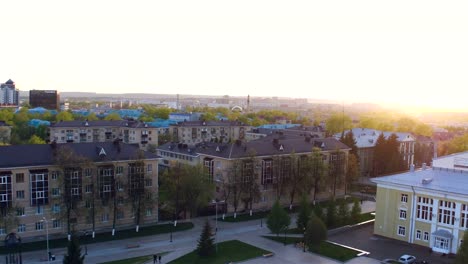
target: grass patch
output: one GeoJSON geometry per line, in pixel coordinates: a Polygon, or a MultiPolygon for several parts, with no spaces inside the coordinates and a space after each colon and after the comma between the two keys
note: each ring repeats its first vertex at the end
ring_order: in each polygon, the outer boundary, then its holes
{"type": "MultiPolygon", "coordinates": [[[[90,234],[85,237],[80,238],[80,244],[82,245],[109,241],[118,240],[136,237],[142,237],[147,236],[167,233],[174,232],[182,231],[187,230],[193,228],[193,223],[189,222],[185,222],[181,223],[178,223],[176,227],[173,227],[173,224],[163,224],[143,227],[142,226],[137,234],[134,228],[122,230],[117,230],[114,237],[112,235],[110,231],[108,232],[96,234],[95,240],[94,238],[93,240],[90,234]]],[[[21,248],[23,252],[39,250],[45,249],[46,245],[45,241],[34,241],[36,242],[22,243],[21,248]]],[[[59,239],[53,239],[49,240],[49,246],[51,249],[56,248],[61,248],[66,247],[67,243],[67,238],[61,238],[59,239]]],[[[6,254],[7,252],[3,245],[0,249],[0,254],[6,254]]]]}
{"type": "Polygon", "coordinates": [[[143,256],[132,258],[125,259],[121,260],[114,261],[101,263],[102,264],[142,264],[147,262],[151,260],[154,257],[151,255],[147,255],[149,256],[143,256]]]}
{"type": "Polygon", "coordinates": [[[253,258],[261,256],[270,252],[242,242],[238,240],[233,240],[229,241],[222,242],[218,244],[218,253],[212,256],[203,258],[201,257],[194,251],[168,263],[175,264],[184,264],[188,263],[199,264],[223,264],[231,262],[239,262],[247,260],[253,258]]]}
{"type": "MultiPolygon", "coordinates": [[[[338,260],[344,262],[353,258],[357,256],[360,252],[356,251],[346,248],[324,241],[319,245],[311,247],[308,250],[311,252],[324,256],[338,260]]],[[[286,244],[293,244],[297,243],[302,242],[302,238],[298,237],[286,237],[285,241],[284,237],[270,236],[262,236],[271,240],[282,243],[286,242],[286,244]]]]}
{"type": "MultiPolygon", "coordinates": [[[[346,225],[352,225],[370,220],[376,219],[375,218],[375,217],[370,211],[369,213],[365,213],[360,215],[359,221],[355,222],[349,222],[345,224],[346,225]]],[[[300,230],[296,228],[291,228],[286,231],[287,234],[303,234],[303,231],[300,230]]],[[[344,226],[344,225],[337,225],[330,228],[328,229],[331,229],[336,228],[344,226]]]]}

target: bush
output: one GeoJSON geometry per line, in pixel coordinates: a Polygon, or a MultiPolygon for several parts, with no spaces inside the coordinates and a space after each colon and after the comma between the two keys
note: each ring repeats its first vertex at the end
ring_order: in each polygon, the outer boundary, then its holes
{"type": "Polygon", "coordinates": [[[309,221],[307,225],[305,236],[305,243],[308,245],[318,245],[323,241],[327,239],[327,229],[323,221],[314,214],[312,214],[309,221]]]}

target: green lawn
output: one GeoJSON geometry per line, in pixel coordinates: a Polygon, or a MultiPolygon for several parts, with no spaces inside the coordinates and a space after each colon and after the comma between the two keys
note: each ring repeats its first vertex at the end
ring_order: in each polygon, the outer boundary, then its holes
{"type": "MultiPolygon", "coordinates": [[[[336,245],[324,241],[319,246],[309,248],[308,250],[314,253],[321,255],[338,260],[344,262],[353,258],[357,256],[360,252],[356,251],[336,245]]],[[[293,244],[297,243],[302,242],[302,237],[286,237],[286,238],[279,236],[262,236],[271,240],[282,243],[286,240],[286,244],[293,244]]]]}
{"type": "Polygon", "coordinates": [[[253,258],[258,257],[270,252],[242,242],[237,240],[228,241],[222,242],[218,244],[218,253],[212,256],[204,258],[197,255],[198,254],[194,251],[168,263],[177,264],[184,264],[188,263],[195,264],[223,264],[231,262],[239,262],[247,260],[253,258]]]}
{"type": "MultiPolygon", "coordinates": [[[[96,234],[95,240],[89,235],[85,238],[80,239],[80,245],[116,240],[154,235],[166,233],[170,233],[171,231],[175,232],[187,230],[193,228],[193,223],[189,222],[184,222],[182,223],[178,223],[176,227],[173,227],[173,224],[162,224],[144,227],[141,227],[138,233],[136,232],[134,228],[130,229],[122,230],[117,230],[113,238],[110,232],[96,234]]],[[[37,242],[22,243],[22,252],[31,251],[46,249],[46,241],[35,241],[37,242]]],[[[62,238],[60,239],[53,239],[49,240],[49,246],[51,249],[56,248],[61,248],[66,247],[67,243],[67,238],[62,238]]],[[[0,254],[6,254],[5,246],[1,246],[0,249],[0,254]]],[[[82,246],[82,252],[84,252],[84,248],[82,246]]]]}

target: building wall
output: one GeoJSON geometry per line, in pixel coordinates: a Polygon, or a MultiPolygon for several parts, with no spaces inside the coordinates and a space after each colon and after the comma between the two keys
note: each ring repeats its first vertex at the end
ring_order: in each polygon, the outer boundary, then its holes
{"type": "Polygon", "coordinates": [[[432,248],[435,251],[440,250],[434,247],[435,238],[432,234],[438,230],[445,230],[453,236],[451,240],[450,248],[447,252],[439,251],[441,253],[456,253],[468,223],[468,211],[465,217],[461,213],[464,204],[468,210],[468,196],[461,196],[448,193],[433,192],[425,190],[416,190],[416,195],[413,195],[411,188],[390,188],[378,186],[377,191],[376,206],[377,210],[374,231],[375,234],[399,240],[432,248]],[[418,201],[419,197],[433,200],[432,208],[432,212],[426,221],[418,216],[418,201]],[[441,215],[439,209],[444,210],[446,208],[440,208],[440,201],[444,202],[455,203],[455,208],[451,212],[454,211],[453,220],[453,225],[449,219],[449,224],[442,223],[438,220],[443,220],[444,214],[441,215]],[[404,237],[398,234],[399,225],[406,228],[404,237]],[[406,209],[406,219],[400,219],[400,210],[406,209]],[[402,194],[406,194],[408,198],[406,203],[401,201],[402,194]],[[465,226],[461,226],[463,221],[465,221],[465,226]],[[422,235],[418,238],[418,231],[422,235]],[[429,236],[425,240],[425,233],[429,236]]]}
{"type": "MultiPolygon", "coordinates": [[[[44,167],[1,169],[0,171],[11,171],[12,193],[12,206],[20,209],[20,215],[16,216],[19,225],[11,225],[6,230],[3,225],[0,229],[0,234],[5,234],[11,232],[18,232],[23,239],[27,239],[35,237],[44,236],[46,232],[45,223],[42,223],[42,229],[37,230],[36,225],[45,217],[49,223],[49,235],[64,235],[67,231],[67,221],[64,215],[65,207],[62,203],[63,196],[59,195],[55,195],[54,189],[63,187],[63,181],[61,175],[54,177],[54,172],[59,171],[59,168],[54,166],[42,166],[44,167]],[[46,177],[48,181],[48,203],[40,207],[31,204],[31,174],[30,170],[36,170],[38,169],[47,169],[46,177]],[[55,205],[60,205],[60,212],[54,212],[55,205]],[[25,229],[21,229],[20,225],[24,225],[25,229]]],[[[76,231],[92,231],[92,224],[89,222],[90,210],[86,208],[86,200],[91,201],[92,194],[86,192],[86,185],[93,183],[93,177],[96,177],[96,170],[93,170],[94,176],[88,177],[82,174],[82,200],[78,204],[78,208],[76,217],[76,221],[73,225],[76,231]]],[[[96,212],[96,231],[112,228],[112,206],[104,206],[100,200],[95,200],[96,212]]],[[[123,205],[118,205],[118,210],[123,212],[122,218],[117,220],[117,229],[135,224],[130,203],[126,197],[128,196],[126,185],[123,189],[116,192],[116,195],[125,197],[123,205]]],[[[145,186],[153,193],[153,197],[156,198],[158,193],[158,162],[155,160],[145,160],[145,178],[151,179],[151,186],[145,186]],[[149,165],[151,165],[151,170],[147,171],[149,165]]],[[[146,224],[158,222],[158,205],[156,201],[148,211],[142,212],[141,224],[146,224]]],[[[129,162],[116,162],[114,163],[102,163],[94,165],[100,166],[113,165],[116,167],[123,166],[123,173],[114,175],[117,178],[121,178],[124,182],[129,174],[127,170],[129,162]]],[[[59,192],[63,192],[62,188],[59,192]]]]}
{"type": "Polygon", "coordinates": [[[229,140],[238,140],[236,139],[245,140],[245,133],[251,128],[248,126],[171,126],[172,133],[175,139],[179,142],[187,144],[194,144],[199,143],[205,141],[211,141],[216,139],[220,142],[225,143],[229,142],[229,140]]]}

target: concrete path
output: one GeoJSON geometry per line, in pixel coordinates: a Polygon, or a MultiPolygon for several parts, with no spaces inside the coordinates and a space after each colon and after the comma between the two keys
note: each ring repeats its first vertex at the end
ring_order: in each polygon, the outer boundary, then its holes
{"type": "MultiPolygon", "coordinates": [[[[170,234],[163,234],[159,235],[106,242],[87,245],[88,253],[85,259],[85,263],[98,263],[147,255],[159,254],[165,252],[169,253],[162,255],[162,263],[166,263],[190,252],[195,249],[203,226],[207,218],[211,223],[211,227],[215,227],[214,216],[196,218],[191,220],[194,224],[194,228],[190,230],[173,233],[173,242],[169,242],[170,234]],[[127,249],[128,244],[139,244],[138,248],[127,249]]],[[[245,262],[250,264],[257,263],[279,264],[298,263],[312,263],[323,264],[327,263],[334,264],[339,262],[307,252],[305,253],[292,245],[284,246],[280,243],[275,242],[260,236],[269,234],[269,230],[266,226],[265,221],[254,220],[249,222],[232,223],[222,222],[218,221],[218,232],[216,238],[220,241],[224,241],[236,239],[273,252],[275,253],[274,257],[253,259],[245,262]]],[[[40,260],[46,256],[45,250],[39,251],[23,253],[23,263],[40,264],[48,263],[40,260]]],[[[49,263],[61,263],[66,252],[66,248],[61,249],[51,249],[57,258],[49,263]]],[[[365,201],[362,205],[363,212],[375,211],[375,203],[365,201]]],[[[295,224],[295,216],[290,223],[295,224]]],[[[83,246],[81,251],[84,252],[83,246]]],[[[147,263],[152,263],[152,260],[147,263]]]]}

